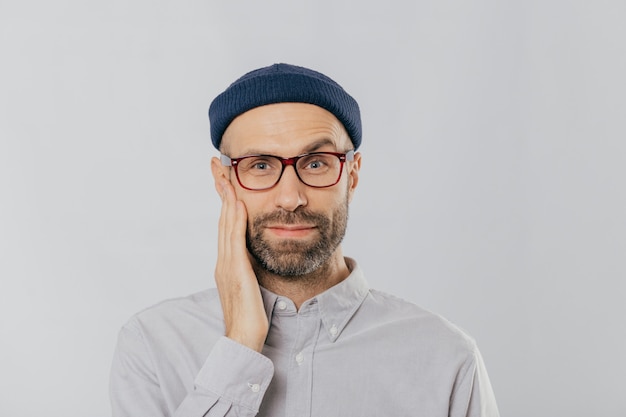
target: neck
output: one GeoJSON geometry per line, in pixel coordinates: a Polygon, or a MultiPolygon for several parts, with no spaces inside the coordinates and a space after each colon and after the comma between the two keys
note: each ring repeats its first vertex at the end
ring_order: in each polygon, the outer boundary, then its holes
{"type": "Polygon", "coordinates": [[[339,247],[331,258],[318,269],[308,274],[299,276],[280,276],[272,273],[263,268],[254,261],[253,266],[254,270],[260,285],[276,294],[289,298],[293,301],[297,309],[307,300],[323,292],[347,278],[350,272],[339,247]]]}

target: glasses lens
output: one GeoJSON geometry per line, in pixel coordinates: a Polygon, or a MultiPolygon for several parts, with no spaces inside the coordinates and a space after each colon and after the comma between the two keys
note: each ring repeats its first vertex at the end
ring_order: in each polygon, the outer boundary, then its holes
{"type": "Polygon", "coordinates": [[[239,161],[237,166],[239,179],[243,186],[252,189],[262,189],[272,187],[278,180],[281,174],[282,168],[282,162],[277,158],[269,156],[252,156],[244,158],[239,161]]]}
{"type": "Polygon", "coordinates": [[[341,164],[339,158],[335,155],[323,153],[317,153],[301,157],[297,163],[297,170],[301,179],[305,184],[316,187],[325,187],[335,184],[340,174],[341,164]]]}

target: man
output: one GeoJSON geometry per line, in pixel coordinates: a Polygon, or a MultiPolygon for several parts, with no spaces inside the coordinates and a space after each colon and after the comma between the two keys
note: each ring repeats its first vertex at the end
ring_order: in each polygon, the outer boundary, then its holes
{"type": "Polygon", "coordinates": [[[360,112],[356,101],[329,77],[308,69],[283,63],[253,71],[238,79],[213,101],[209,110],[212,142],[222,155],[211,160],[211,169],[222,204],[219,222],[218,257],[215,273],[216,289],[162,303],[136,315],[121,330],[111,376],[111,393],[114,416],[166,416],[189,417],[214,416],[486,416],[499,416],[484,364],[473,340],[445,320],[414,305],[369,288],[355,260],[343,256],[340,245],[346,229],[349,205],[359,181],[361,130],[360,112]]]}

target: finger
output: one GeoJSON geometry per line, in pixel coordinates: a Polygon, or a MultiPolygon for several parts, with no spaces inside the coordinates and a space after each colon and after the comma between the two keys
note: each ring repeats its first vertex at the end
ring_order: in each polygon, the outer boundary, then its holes
{"type": "Polygon", "coordinates": [[[218,229],[218,261],[225,261],[230,258],[231,254],[230,255],[229,241],[231,238],[233,218],[234,202],[233,203],[234,195],[234,190],[232,190],[232,186],[225,181],[221,181],[221,190],[222,204],[218,229]]]}
{"type": "Polygon", "coordinates": [[[227,206],[225,187],[222,180],[220,183],[220,197],[222,201],[221,209],[218,226],[218,255],[222,254],[225,247],[224,244],[226,240],[225,234],[227,233],[226,228],[227,219],[228,213],[228,204],[227,206]]]}
{"type": "Polygon", "coordinates": [[[230,183],[224,182],[224,200],[223,204],[224,220],[224,248],[229,251],[228,256],[231,256],[230,250],[232,242],[235,237],[235,229],[237,222],[236,202],[237,202],[234,189],[230,183]]]}
{"type": "MultiPolygon", "coordinates": [[[[232,268],[233,265],[241,265],[242,260],[237,258],[241,256],[247,256],[245,245],[246,214],[245,207],[242,211],[243,203],[237,201],[233,185],[224,180],[221,186],[223,199],[219,225],[218,250],[218,263],[217,268],[232,268]]],[[[222,270],[226,274],[228,271],[222,270]]]]}
{"type": "Polygon", "coordinates": [[[247,211],[245,205],[242,201],[235,201],[235,217],[233,227],[233,233],[231,242],[233,251],[236,251],[237,255],[243,257],[247,258],[246,238],[247,224],[247,211]]]}

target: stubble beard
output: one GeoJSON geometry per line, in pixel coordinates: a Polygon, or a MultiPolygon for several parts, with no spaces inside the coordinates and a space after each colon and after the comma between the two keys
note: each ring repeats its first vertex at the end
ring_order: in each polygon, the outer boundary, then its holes
{"type": "Polygon", "coordinates": [[[301,207],[293,212],[281,210],[256,217],[249,225],[246,235],[247,248],[260,267],[272,274],[288,280],[296,280],[304,276],[312,274],[325,266],[340,244],[346,232],[348,216],[348,203],[346,198],[345,203],[336,208],[329,217],[322,214],[313,212],[301,207]],[[263,236],[266,225],[277,224],[311,224],[316,226],[317,235],[313,240],[303,241],[298,241],[291,239],[283,239],[271,242],[263,236]]]}

